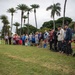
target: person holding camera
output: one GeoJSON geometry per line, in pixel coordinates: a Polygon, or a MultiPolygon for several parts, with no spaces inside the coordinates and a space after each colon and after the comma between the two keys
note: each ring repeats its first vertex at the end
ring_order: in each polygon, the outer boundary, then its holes
{"type": "Polygon", "coordinates": [[[58,51],[61,53],[63,53],[62,49],[64,38],[64,30],[60,25],[58,28],[58,34],[57,32],[58,40],[58,51]]]}

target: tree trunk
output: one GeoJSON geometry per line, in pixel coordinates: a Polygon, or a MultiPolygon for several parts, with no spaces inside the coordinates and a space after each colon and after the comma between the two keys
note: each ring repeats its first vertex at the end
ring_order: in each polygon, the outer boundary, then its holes
{"type": "Polygon", "coordinates": [[[55,31],[55,20],[53,16],[53,28],[55,31]]]}
{"type": "Polygon", "coordinates": [[[16,25],[16,32],[18,35],[18,27],[16,25]]]}
{"type": "Polygon", "coordinates": [[[8,25],[4,24],[4,37],[7,33],[7,26],[8,25]]]}
{"type": "Polygon", "coordinates": [[[23,32],[24,34],[24,29],[25,23],[25,19],[24,17],[24,23],[23,28],[23,32]]]}
{"type": "Polygon", "coordinates": [[[36,10],[34,10],[35,21],[36,29],[37,27],[37,23],[36,14],[36,10]]]}
{"type": "Polygon", "coordinates": [[[29,33],[29,12],[27,13],[28,17],[28,35],[29,33]]]}
{"type": "Polygon", "coordinates": [[[22,27],[23,15],[23,10],[21,13],[21,25],[20,36],[22,35],[22,27]]]}
{"type": "Polygon", "coordinates": [[[65,0],[64,7],[63,18],[63,23],[62,27],[64,28],[64,23],[65,19],[64,21],[65,17],[66,6],[67,0],[65,0]]]}
{"type": "Polygon", "coordinates": [[[12,36],[12,32],[13,22],[13,14],[11,14],[11,34],[12,36]]]}
{"type": "Polygon", "coordinates": [[[6,33],[5,29],[6,31],[5,25],[4,23],[4,30],[3,28],[4,34],[4,38],[6,34],[6,33]]]}
{"type": "Polygon", "coordinates": [[[8,37],[9,35],[9,27],[8,29],[8,37]]]}

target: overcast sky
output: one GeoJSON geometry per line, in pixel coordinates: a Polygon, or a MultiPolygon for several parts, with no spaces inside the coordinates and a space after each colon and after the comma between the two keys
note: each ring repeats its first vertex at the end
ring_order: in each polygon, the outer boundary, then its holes
{"type": "MultiPolygon", "coordinates": [[[[50,16],[50,11],[46,11],[46,8],[52,4],[55,3],[59,2],[61,5],[62,10],[61,11],[61,16],[59,17],[62,17],[63,16],[63,12],[64,2],[66,0],[0,0],[0,15],[4,15],[3,14],[7,15],[10,22],[11,22],[11,17],[10,13],[5,12],[8,11],[6,10],[12,7],[15,7],[13,8],[17,7],[18,4],[25,4],[29,6],[33,4],[39,4],[40,6],[39,10],[38,8],[37,11],[37,16],[38,28],[40,28],[45,21],[48,21],[52,19],[50,16]]],[[[75,0],[68,0],[67,3],[66,12],[66,16],[70,17],[74,20],[72,21],[75,21],[75,0]]],[[[20,11],[16,11],[18,12],[14,14],[14,23],[17,22],[21,23],[20,22],[20,16],[21,12],[20,11]]],[[[35,26],[34,14],[32,11],[30,14],[30,24],[34,25],[35,26]]],[[[0,19],[0,30],[1,30],[3,25],[0,19]]],[[[13,27],[13,32],[15,32],[15,27],[13,27]]],[[[55,16],[55,19],[60,18],[56,16],[55,16]]]]}

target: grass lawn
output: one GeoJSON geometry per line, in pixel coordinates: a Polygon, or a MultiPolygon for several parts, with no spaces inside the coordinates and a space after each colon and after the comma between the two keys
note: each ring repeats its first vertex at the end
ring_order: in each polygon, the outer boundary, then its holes
{"type": "MultiPolygon", "coordinates": [[[[0,45],[0,75],[75,75],[75,57],[69,56],[64,55],[66,54],[55,53],[57,52],[52,52],[47,49],[40,48],[34,47],[17,46],[15,46],[17,45],[0,45]]],[[[74,43],[73,46],[75,45],[74,43]]]]}

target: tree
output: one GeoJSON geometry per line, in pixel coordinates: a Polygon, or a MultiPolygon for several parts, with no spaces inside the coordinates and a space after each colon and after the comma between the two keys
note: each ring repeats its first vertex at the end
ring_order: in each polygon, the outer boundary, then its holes
{"type": "Polygon", "coordinates": [[[7,26],[9,23],[9,21],[7,19],[2,21],[4,25],[4,31],[5,35],[8,33],[7,26]]]}
{"type": "Polygon", "coordinates": [[[69,25],[69,27],[75,31],[75,22],[71,22],[69,25]]]}
{"type": "Polygon", "coordinates": [[[13,16],[16,11],[14,8],[10,8],[6,11],[10,13],[11,13],[11,33],[12,33],[13,21],[13,16]]]}
{"type": "Polygon", "coordinates": [[[65,0],[64,7],[63,18],[63,23],[62,27],[64,27],[64,20],[65,16],[66,6],[67,0],[65,0]]]}
{"type": "Polygon", "coordinates": [[[2,20],[7,19],[7,16],[5,15],[1,15],[0,18],[2,20]]]}
{"type": "MultiPolygon", "coordinates": [[[[64,20],[64,24],[70,24],[72,21],[73,20],[69,17],[65,17],[64,20]]],[[[57,25],[58,24],[62,25],[63,23],[63,17],[62,17],[56,20],[57,25]]]]}
{"type": "Polygon", "coordinates": [[[37,31],[44,33],[46,29],[48,32],[50,29],[51,28],[47,28],[45,27],[40,29],[37,31]]]}
{"type": "Polygon", "coordinates": [[[18,26],[20,26],[20,23],[16,22],[15,21],[14,26],[16,26],[16,33],[18,33],[18,26]]]}
{"type": "Polygon", "coordinates": [[[29,34],[30,33],[35,33],[37,30],[37,28],[32,25],[28,24],[30,25],[26,25],[27,29],[27,33],[29,34]],[[28,29],[29,27],[29,31],[28,33],[28,29]]]}
{"type": "Polygon", "coordinates": [[[41,29],[44,28],[48,28],[52,29],[53,27],[53,20],[45,22],[44,22],[41,28],[41,29]]]}
{"type": "Polygon", "coordinates": [[[3,33],[4,31],[3,36],[5,36],[7,32],[7,26],[9,23],[9,22],[6,15],[1,15],[0,18],[2,20],[3,26],[3,33]]]}
{"type": "Polygon", "coordinates": [[[37,22],[36,13],[36,9],[40,7],[39,6],[38,4],[35,4],[31,5],[32,9],[34,9],[34,11],[35,21],[36,29],[37,27],[37,22]]]}
{"type": "Polygon", "coordinates": [[[21,10],[21,25],[20,36],[22,33],[22,24],[24,12],[25,11],[27,10],[28,6],[24,4],[19,4],[19,6],[18,4],[16,8],[19,10],[21,10]]]}
{"type": "MultiPolygon", "coordinates": [[[[41,28],[41,29],[47,27],[45,28],[49,28],[52,29],[53,27],[53,20],[48,21],[44,22],[41,28]]],[[[63,21],[63,17],[60,17],[62,18],[57,18],[59,19],[55,20],[55,25],[56,23],[55,29],[59,28],[58,27],[58,26],[62,26],[63,21]]],[[[65,17],[64,20],[65,25],[66,23],[70,24],[72,21],[73,20],[69,17],[65,17]]]]}
{"type": "Polygon", "coordinates": [[[4,34],[7,34],[10,35],[11,31],[9,29],[11,27],[9,25],[6,25],[6,29],[5,28],[3,25],[2,30],[1,30],[1,37],[4,38],[5,35],[4,34]],[[4,30],[6,30],[4,31],[4,30]],[[6,31],[6,33],[5,32],[6,31]]]}
{"type": "MultiPolygon", "coordinates": [[[[28,32],[28,26],[29,28],[29,33],[35,33],[37,31],[36,27],[33,26],[29,24],[30,25],[26,24],[26,27],[22,27],[23,30],[25,30],[21,33],[23,34],[27,34],[28,32]]],[[[18,35],[20,32],[20,27],[18,30],[18,35]]]]}
{"type": "Polygon", "coordinates": [[[49,11],[47,10],[51,10],[51,16],[53,19],[54,29],[55,31],[55,14],[58,16],[60,16],[61,6],[60,8],[60,3],[55,3],[57,4],[54,4],[46,8],[48,9],[45,10],[49,11]]]}

